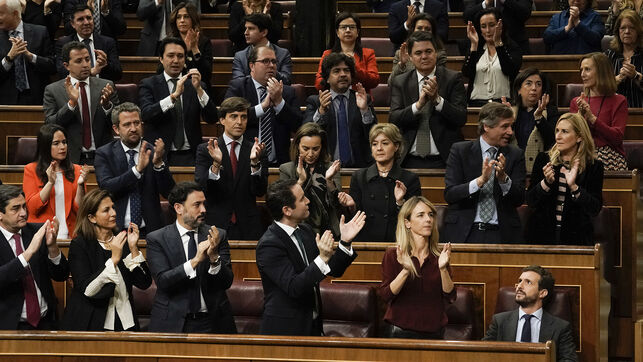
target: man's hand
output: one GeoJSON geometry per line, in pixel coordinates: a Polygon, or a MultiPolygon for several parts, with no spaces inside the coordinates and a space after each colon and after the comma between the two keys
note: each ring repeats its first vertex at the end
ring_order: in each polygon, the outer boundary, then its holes
{"type": "Polygon", "coordinates": [[[364,87],[363,87],[361,83],[357,83],[355,87],[356,87],[356,103],[358,107],[361,111],[365,111],[369,109],[368,108],[367,94],[364,87]]]}
{"type": "Polygon", "coordinates": [[[155,140],[154,148],[153,163],[153,167],[159,168],[161,167],[163,163],[164,149],[164,144],[163,139],[159,138],[155,140]]]}
{"type": "Polygon", "coordinates": [[[64,85],[69,101],[70,106],[74,108],[77,106],[79,97],[79,82],[74,86],[71,82],[71,76],[68,75],[65,80],[65,84],[64,85]]]}
{"type": "Polygon", "coordinates": [[[115,92],[113,87],[108,83],[105,86],[101,91],[101,95],[100,100],[101,105],[104,109],[108,109],[112,107],[111,97],[114,93],[115,92]]]}
{"type": "Polygon", "coordinates": [[[496,175],[496,179],[501,183],[505,183],[507,178],[507,175],[505,171],[506,158],[505,157],[502,153],[500,153],[497,160],[496,161],[492,161],[495,165],[496,175]]]}
{"type": "MultiPolygon", "coordinates": [[[[207,256],[208,249],[209,249],[211,245],[210,242],[203,242],[199,243],[197,240],[197,251],[195,257],[192,259],[190,261],[192,265],[193,269],[196,269],[197,265],[202,262],[206,260],[207,256]]],[[[195,239],[196,237],[198,241],[198,235],[195,234],[195,239]]]]}
{"type": "Polygon", "coordinates": [[[323,115],[327,112],[332,101],[332,96],[330,92],[330,90],[325,90],[321,91],[320,89],[319,93],[319,97],[320,105],[318,109],[319,115],[323,115]]]}
{"type": "Polygon", "coordinates": [[[100,9],[101,13],[108,13],[110,9],[109,0],[101,0],[100,7],[102,8],[100,9]]]}
{"type": "Polygon", "coordinates": [[[429,99],[429,93],[427,81],[424,81],[422,87],[421,92],[418,101],[416,102],[416,106],[418,110],[422,109],[425,106],[429,99]]]}
{"type": "Polygon", "coordinates": [[[344,215],[341,216],[340,221],[339,229],[340,229],[341,240],[348,243],[352,242],[353,240],[364,226],[366,221],[366,214],[362,211],[358,211],[348,223],[344,223],[345,219],[344,215]]]}
{"type": "Polygon", "coordinates": [[[481,188],[489,179],[491,175],[491,173],[493,169],[493,160],[489,160],[488,156],[483,160],[481,175],[476,180],[478,187],[481,188]]]}
{"type": "Polygon", "coordinates": [[[182,94],[184,90],[184,86],[185,82],[190,74],[191,73],[189,73],[180,77],[177,82],[176,86],[172,94],[172,98],[176,101],[182,94]]]}
{"type": "Polygon", "coordinates": [[[266,2],[263,9],[263,14],[269,15],[271,7],[271,2],[270,0],[266,0],[266,2]]]}
{"type": "Polygon", "coordinates": [[[408,28],[409,30],[409,32],[413,32],[413,29],[410,29],[412,19],[416,15],[416,11],[415,6],[411,5],[410,5],[408,6],[407,7],[407,13],[406,28],[408,28]]]}
{"type": "Polygon", "coordinates": [[[218,140],[214,138],[210,138],[208,141],[207,147],[209,155],[213,160],[213,163],[212,168],[214,169],[216,165],[216,172],[212,171],[214,174],[218,173],[218,171],[221,165],[222,159],[222,152],[218,144],[218,140]]]}
{"type": "Polygon", "coordinates": [[[46,239],[46,245],[48,249],[48,253],[50,258],[56,258],[60,253],[57,243],[57,237],[59,229],[59,221],[55,215],[49,222],[49,227],[46,228],[45,241],[46,239]]]}
{"type": "Polygon", "coordinates": [[[268,79],[267,86],[267,91],[273,105],[275,106],[282,102],[283,85],[283,81],[278,81],[275,77],[268,79]]]}
{"type": "Polygon", "coordinates": [[[91,75],[94,76],[100,74],[100,73],[105,66],[107,66],[108,62],[107,60],[107,56],[105,52],[99,49],[95,49],[94,51],[96,58],[95,64],[93,68],[91,70],[91,75]]]}
{"type": "Polygon", "coordinates": [[[259,162],[261,155],[262,155],[265,148],[265,144],[263,143],[259,143],[258,139],[256,136],[254,139],[254,143],[251,150],[250,157],[251,164],[256,164],[259,162]]]}
{"type": "Polygon", "coordinates": [[[137,171],[142,174],[145,168],[148,166],[149,162],[149,158],[151,154],[151,150],[147,148],[148,143],[146,142],[148,141],[142,141],[139,154],[138,157],[138,164],[135,166],[137,171]]]}
{"type": "Polygon", "coordinates": [[[330,230],[326,230],[321,237],[316,233],[316,243],[319,251],[319,255],[322,260],[327,264],[334,253],[333,246],[334,241],[333,236],[330,230]]]}
{"type": "Polygon", "coordinates": [[[219,256],[218,250],[218,246],[220,242],[220,235],[218,230],[216,226],[211,226],[208,236],[208,242],[209,246],[207,250],[207,253],[210,263],[215,263],[219,256]]]}
{"type": "Polygon", "coordinates": [[[429,100],[433,103],[437,103],[438,99],[439,99],[437,78],[434,76],[429,78],[428,78],[424,86],[423,87],[423,91],[425,87],[426,89],[426,93],[429,100]]]}

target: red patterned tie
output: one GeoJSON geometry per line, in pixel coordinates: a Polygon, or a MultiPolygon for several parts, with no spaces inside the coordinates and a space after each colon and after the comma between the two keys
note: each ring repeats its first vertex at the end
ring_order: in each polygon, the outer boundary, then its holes
{"type": "MultiPolygon", "coordinates": [[[[231,144],[230,158],[233,177],[234,178],[235,178],[237,169],[237,164],[238,162],[235,150],[237,143],[236,141],[232,141],[231,144]]],[[[231,223],[236,224],[236,213],[233,211],[230,219],[231,223]]]]}
{"type": "Polygon", "coordinates": [[[90,114],[87,96],[85,89],[86,83],[84,82],[79,82],[79,91],[81,100],[81,104],[82,110],[81,110],[83,129],[83,146],[86,150],[91,148],[91,131],[90,114]]]}
{"type": "MultiPolygon", "coordinates": [[[[22,278],[22,282],[26,306],[27,318],[28,323],[35,328],[37,327],[40,320],[40,308],[38,300],[36,288],[33,276],[30,268],[26,267],[26,275],[22,278]]],[[[16,233],[13,237],[16,247],[16,255],[18,256],[23,253],[23,250],[20,235],[16,233]]]]}

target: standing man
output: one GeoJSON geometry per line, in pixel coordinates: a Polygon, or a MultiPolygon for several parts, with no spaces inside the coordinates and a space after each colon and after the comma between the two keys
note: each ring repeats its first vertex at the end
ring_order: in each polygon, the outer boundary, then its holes
{"type": "Polygon", "coordinates": [[[339,278],[356,257],[351,242],[365,224],[366,216],[364,212],[358,211],[350,222],[344,224],[344,215],[340,221],[340,238],[338,250],[334,250],[334,241],[331,231],[327,230],[321,235],[314,235],[311,228],[302,222],[309,216],[308,205],[309,201],[295,179],[273,182],[268,188],[266,203],[274,221],[258,242],[256,252],[256,260],[262,281],[264,293],[264,308],[261,329],[261,334],[280,335],[312,335],[319,336],[323,334],[321,297],[319,283],[328,275],[339,278]]]}
{"type": "Polygon", "coordinates": [[[197,146],[202,142],[201,124],[201,116],[208,123],[215,123],[218,118],[215,104],[204,89],[205,85],[201,80],[201,75],[196,68],[190,69],[186,74],[182,75],[185,64],[186,45],[181,39],[169,37],[164,39],[160,46],[161,52],[160,61],[164,69],[163,73],[143,79],[139,86],[139,101],[142,111],[142,119],[145,124],[146,139],[150,142],[154,142],[157,138],[161,138],[168,149],[166,156],[170,166],[194,166],[196,150],[197,146]]]}
{"type": "Polygon", "coordinates": [[[309,96],[306,102],[306,111],[305,122],[314,122],[323,127],[328,136],[328,148],[334,160],[340,160],[342,167],[365,167],[372,162],[372,158],[368,138],[369,131],[376,122],[375,112],[363,86],[359,82],[356,86],[358,91],[350,89],[352,78],[355,73],[355,66],[354,59],[342,53],[330,53],[322,62],[321,74],[324,91],[319,91],[319,95],[309,96]]]}
{"type": "Polygon", "coordinates": [[[56,218],[41,225],[27,223],[27,207],[23,192],[19,187],[10,185],[0,185],[0,292],[2,296],[0,303],[0,330],[28,330],[39,329],[46,330],[57,329],[56,307],[57,302],[51,280],[65,281],[69,274],[67,259],[60,251],[56,243],[56,236],[58,232],[58,222],[56,218]]]}
{"type": "Polygon", "coordinates": [[[86,4],[89,8],[92,14],[94,26],[97,34],[116,39],[126,31],[127,27],[122,10],[122,0],[64,0],[63,11],[65,30],[66,35],[72,35],[74,32],[74,28],[71,23],[76,6],[86,4]]]}
{"type": "Polygon", "coordinates": [[[101,78],[91,77],[91,60],[89,51],[85,44],[77,41],[71,41],[62,48],[62,59],[63,65],[69,73],[67,77],[48,85],[45,90],[43,105],[46,123],[55,123],[67,129],[70,159],[74,163],[94,165],[95,149],[113,140],[110,124],[110,117],[113,106],[119,103],[117,95],[112,82],[101,78]]]}
{"type": "Polygon", "coordinates": [[[250,103],[239,97],[232,97],[223,101],[219,110],[220,122],[224,128],[224,134],[217,139],[212,139],[198,146],[195,173],[195,180],[205,192],[207,205],[206,222],[227,230],[228,237],[233,240],[258,240],[265,230],[262,224],[259,210],[256,203],[256,199],[265,195],[268,182],[268,172],[267,161],[263,155],[265,145],[259,143],[257,138],[251,139],[244,136],[248,120],[247,114],[250,103]]]}
{"type": "Polygon", "coordinates": [[[572,335],[571,327],[569,322],[552,315],[542,309],[553,297],[555,281],[553,275],[547,270],[535,264],[522,269],[522,273],[515,286],[516,292],[515,301],[520,307],[516,310],[495,314],[483,340],[494,341],[510,341],[532,343],[543,343],[552,339],[556,345],[557,361],[574,362],[578,360],[576,349],[572,335]]]}
{"type": "Polygon", "coordinates": [[[446,43],[448,36],[448,28],[449,28],[447,7],[441,0],[402,0],[391,5],[388,17],[388,27],[390,40],[395,46],[397,50],[410,34],[412,32],[411,25],[412,20],[415,15],[421,13],[428,13],[437,21],[437,29],[432,29],[432,33],[438,36],[443,43],[446,43]]]}
{"type": "Polygon", "coordinates": [[[403,168],[444,168],[452,145],[456,142],[463,140],[461,128],[466,122],[467,100],[461,73],[450,70],[443,66],[437,66],[437,51],[441,50],[439,44],[429,32],[414,32],[409,38],[407,44],[408,53],[416,69],[398,76],[391,81],[391,95],[390,122],[398,126],[403,134],[407,145],[401,158],[403,168]]]}
{"type": "Polygon", "coordinates": [[[521,225],[516,208],[523,204],[525,191],[525,163],[523,151],[517,147],[509,144],[513,134],[512,125],[514,121],[514,114],[509,106],[499,103],[488,103],[481,108],[478,129],[480,136],[477,140],[460,142],[453,145],[447,162],[445,178],[445,199],[448,205],[443,236],[443,240],[450,242],[483,243],[520,243],[522,234],[521,225]]]}
{"type": "Polygon", "coordinates": [[[188,333],[237,333],[226,291],[231,286],[233,279],[229,246],[225,230],[205,225],[205,197],[198,184],[191,182],[183,182],[176,185],[167,198],[177,215],[176,222],[147,235],[147,256],[150,269],[157,286],[157,290],[151,312],[149,330],[155,332],[188,333]]]}

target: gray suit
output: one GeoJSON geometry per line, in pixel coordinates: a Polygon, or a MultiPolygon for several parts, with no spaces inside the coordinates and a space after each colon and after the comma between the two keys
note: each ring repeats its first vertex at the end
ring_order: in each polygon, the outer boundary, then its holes
{"type": "MultiPolygon", "coordinates": [[[[277,61],[277,71],[276,78],[283,81],[284,84],[290,85],[291,83],[292,65],[291,56],[288,50],[280,47],[275,44],[270,43],[270,47],[274,50],[277,61]]],[[[253,46],[251,45],[235,53],[235,54],[232,66],[232,79],[237,78],[241,78],[250,75],[250,71],[248,59],[251,50],[253,46]]]]}
{"type": "MultiPolygon", "coordinates": [[[[572,335],[570,323],[547,312],[543,311],[539,337],[539,342],[543,343],[549,340],[556,342],[557,361],[578,361],[575,344],[572,335]]],[[[517,309],[516,310],[499,313],[493,316],[492,321],[483,340],[490,341],[515,341],[517,330],[519,313],[517,309]]]]}
{"type": "MultiPolygon", "coordinates": [[[[66,129],[68,134],[68,150],[72,163],[78,163],[80,159],[81,148],[82,144],[82,117],[79,106],[81,102],[80,95],[78,100],[78,104],[73,111],[69,109],[68,104],[69,99],[65,87],[65,78],[47,85],[44,93],[43,108],[45,115],[45,122],[58,124],[66,129]]],[[[96,149],[103,145],[108,143],[113,140],[111,117],[111,110],[106,114],[100,103],[101,90],[109,83],[114,89],[114,82],[103,79],[94,77],[89,77],[89,96],[92,132],[96,149]]],[[[111,97],[111,101],[114,106],[118,104],[119,100],[115,91],[111,97]]]]}

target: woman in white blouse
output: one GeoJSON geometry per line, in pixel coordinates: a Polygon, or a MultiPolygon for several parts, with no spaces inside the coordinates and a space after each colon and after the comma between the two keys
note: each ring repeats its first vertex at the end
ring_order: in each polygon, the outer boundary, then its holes
{"type": "Polygon", "coordinates": [[[75,231],[76,236],[71,242],[69,250],[69,263],[74,287],[66,308],[62,326],[62,330],[108,331],[138,330],[138,323],[133,306],[132,285],[145,290],[151,285],[152,279],[147,263],[137,246],[139,234],[137,225],[131,223],[128,229],[116,234],[116,214],[110,194],[106,190],[95,189],[86,194],[80,204],[75,231]]]}
{"type": "Polygon", "coordinates": [[[522,56],[520,48],[509,38],[505,36],[500,12],[495,8],[487,8],[478,13],[475,20],[475,25],[468,21],[467,30],[467,36],[470,42],[470,52],[466,57],[461,71],[468,79],[468,91],[469,106],[480,107],[486,103],[492,101],[500,102],[502,97],[511,98],[511,84],[521,68],[522,56]]]}

